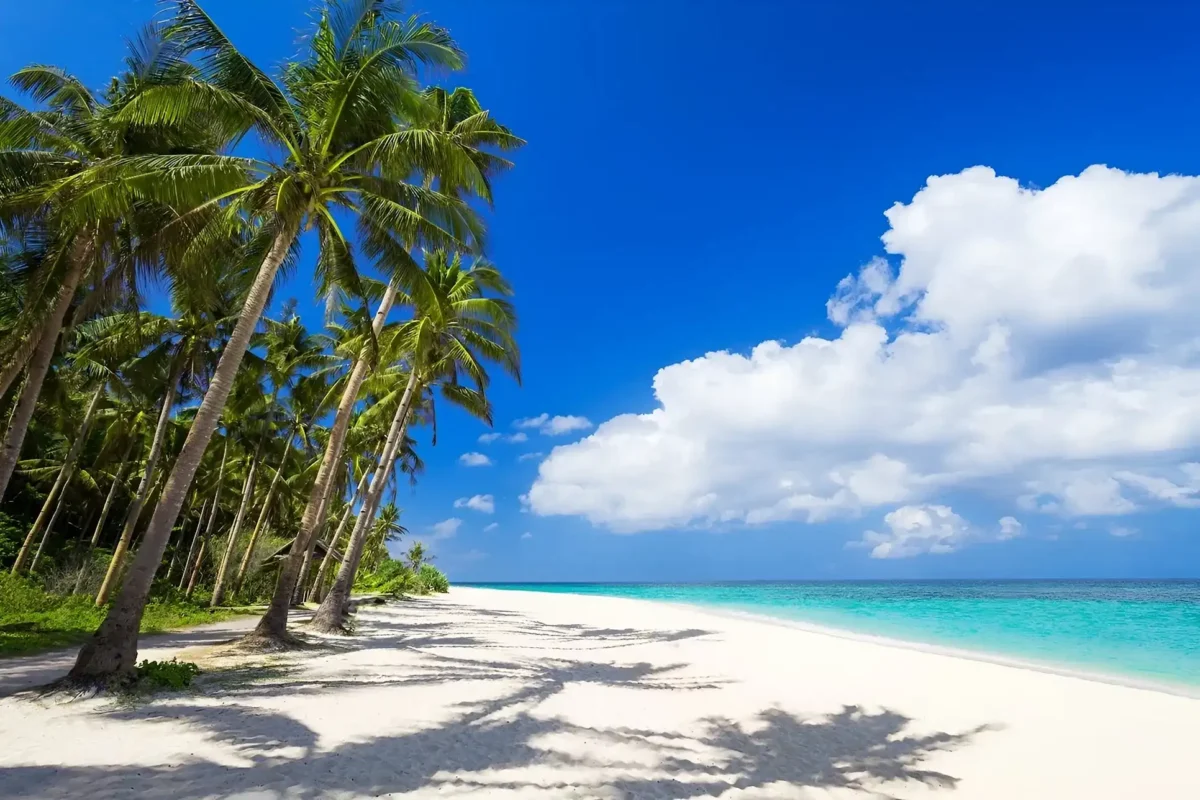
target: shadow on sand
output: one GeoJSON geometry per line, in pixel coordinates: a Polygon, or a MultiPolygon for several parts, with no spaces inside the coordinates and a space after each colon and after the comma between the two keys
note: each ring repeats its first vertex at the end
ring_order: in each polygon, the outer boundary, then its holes
{"type": "Polygon", "coordinates": [[[692,798],[718,796],[727,791],[777,789],[783,786],[862,790],[877,798],[906,781],[952,790],[957,778],[922,766],[932,754],[964,746],[986,727],[959,733],[912,734],[909,719],[899,713],[847,707],[834,714],[807,718],[768,708],[744,723],[714,717],[687,731],[581,727],[550,712],[546,702],[568,689],[588,685],[634,692],[704,692],[725,682],[687,674],[687,664],[611,663],[586,658],[590,652],[711,636],[704,630],[661,631],[547,624],[519,615],[433,602],[416,604],[406,611],[403,632],[363,624],[363,635],[328,643],[349,652],[377,648],[416,651],[416,662],[382,672],[312,674],[288,667],[207,683],[201,693],[168,696],[141,707],[115,707],[99,712],[109,719],[186,724],[234,750],[221,764],[197,758],[172,766],[13,767],[0,770],[0,797],[77,798],[131,797],[172,800],[250,795],[259,798],[306,798],[402,795],[409,792],[533,797],[692,798]],[[504,687],[499,696],[461,701],[447,720],[398,735],[358,738],[322,749],[317,732],[280,709],[285,699],[316,694],[352,693],[370,686],[428,687],[456,682],[504,687]],[[456,658],[454,648],[488,648],[496,632],[520,636],[524,646],[508,647],[505,659],[456,658]]]}

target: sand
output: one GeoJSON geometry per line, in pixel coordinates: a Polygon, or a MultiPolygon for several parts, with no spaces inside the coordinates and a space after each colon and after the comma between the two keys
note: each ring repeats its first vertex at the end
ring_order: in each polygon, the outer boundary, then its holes
{"type": "MultiPolygon", "coordinates": [[[[359,636],[323,639],[322,647],[253,666],[208,673],[197,690],[132,702],[99,699],[56,705],[15,696],[0,700],[0,797],[75,798],[363,798],[367,797],[592,798],[973,798],[1003,800],[1200,799],[1200,773],[1191,767],[1200,737],[1200,699],[816,633],[678,606],[633,600],[458,588],[448,596],[362,609],[359,636]]],[[[9,691],[49,670],[45,658],[0,662],[0,685],[9,691]]],[[[157,644],[154,656],[211,657],[189,640],[184,651],[157,644]]]]}

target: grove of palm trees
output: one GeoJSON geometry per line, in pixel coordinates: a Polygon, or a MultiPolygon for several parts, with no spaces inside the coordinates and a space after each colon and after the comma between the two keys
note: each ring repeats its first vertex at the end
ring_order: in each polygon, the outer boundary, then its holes
{"type": "Polygon", "coordinates": [[[347,632],[352,589],[391,593],[445,591],[446,581],[416,542],[401,559],[388,554],[406,531],[396,489],[422,475],[421,442],[436,436],[437,406],[449,403],[491,425],[488,386],[496,370],[521,379],[512,291],[501,270],[487,260],[483,213],[493,204],[492,181],[522,142],[452,78],[466,58],[446,30],[385,0],[328,0],[317,4],[294,57],[274,69],[252,62],[195,0],[171,0],[132,43],[108,86],[90,88],[61,66],[34,64],[11,76],[11,101],[0,96],[0,431],[0,653],[80,641],[69,685],[93,687],[127,679],[135,670],[139,632],[257,608],[262,620],[244,642],[250,648],[287,648],[289,608],[306,601],[319,605],[310,627],[321,632],[347,632]],[[278,287],[285,275],[310,283],[325,312],[320,326],[307,325],[278,287]]]}

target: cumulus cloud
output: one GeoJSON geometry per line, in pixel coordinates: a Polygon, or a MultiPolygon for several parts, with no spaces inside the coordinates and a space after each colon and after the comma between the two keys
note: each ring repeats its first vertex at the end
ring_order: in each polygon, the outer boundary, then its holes
{"type": "Polygon", "coordinates": [[[527,540],[533,538],[533,534],[529,532],[525,532],[519,537],[523,540],[527,540]]]}
{"type": "Polygon", "coordinates": [[[499,527],[498,523],[493,522],[484,527],[483,532],[490,532],[495,530],[499,527]]]}
{"type": "MultiPolygon", "coordinates": [[[[547,412],[533,417],[515,420],[513,424],[516,428],[535,429],[544,435],[553,436],[561,435],[572,432],[590,429],[594,425],[586,417],[569,415],[551,416],[547,412]]],[[[511,441],[525,441],[514,438],[523,434],[517,433],[511,441]]]]}
{"type": "Polygon", "coordinates": [[[528,435],[523,432],[519,431],[510,435],[506,435],[496,432],[491,432],[483,434],[478,437],[478,442],[482,444],[490,444],[499,440],[511,443],[522,443],[528,441],[528,435]]]}
{"type": "Polygon", "coordinates": [[[888,528],[887,532],[866,531],[857,546],[869,548],[871,558],[882,559],[906,558],[923,554],[942,554],[954,552],[969,542],[988,541],[1004,541],[1021,535],[1024,527],[1016,518],[1009,516],[1001,518],[995,530],[977,529],[946,505],[904,505],[884,515],[883,522],[888,528]]]}
{"type": "Polygon", "coordinates": [[[528,435],[519,431],[507,437],[506,436],[506,441],[513,443],[522,443],[528,441],[528,435]]]}
{"type": "Polygon", "coordinates": [[[458,498],[453,504],[455,508],[465,508],[488,514],[492,514],[495,510],[494,497],[490,494],[484,495],[475,495],[468,498],[458,498]]]}
{"type": "Polygon", "coordinates": [[[519,455],[516,461],[521,462],[538,459],[544,456],[545,454],[539,451],[540,452],[530,452],[519,455]]]}
{"type": "MultiPolygon", "coordinates": [[[[1129,173],[1097,165],[1042,189],[1027,188],[982,166],[931,179],[912,199],[888,209],[883,254],[838,284],[825,308],[838,333],[794,342],[765,341],[747,353],[715,352],[662,368],[653,379],[655,410],[610,418],[581,441],[555,448],[543,462],[528,495],[531,511],[543,515],[577,515],[614,530],[630,532],[683,526],[757,524],[786,520],[817,521],[900,505],[893,520],[908,534],[904,545],[889,522],[883,553],[959,545],[958,519],[931,511],[940,492],[988,491],[1026,510],[1068,516],[1125,514],[1143,507],[1200,505],[1200,344],[1194,313],[1200,296],[1200,178],[1129,173]],[[929,526],[912,525],[914,508],[929,517],[929,526]]],[[[551,420],[543,414],[521,424],[539,430],[551,420]]]]}
{"type": "Polygon", "coordinates": [[[489,466],[493,463],[487,455],[477,452],[469,452],[461,455],[459,461],[463,466],[474,467],[489,466]]]}
{"type": "Polygon", "coordinates": [[[502,434],[493,432],[481,434],[478,438],[478,442],[482,444],[489,444],[501,438],[502,434]]]}

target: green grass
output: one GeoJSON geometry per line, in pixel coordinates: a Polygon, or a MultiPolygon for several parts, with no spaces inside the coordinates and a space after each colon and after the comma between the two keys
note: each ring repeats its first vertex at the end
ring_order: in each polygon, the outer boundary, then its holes
{"type": "MultiPolygon", "coordinates": [[[[90,597],[51,595],[31,582],[0,573],[0,657],[30,653],[82,643],[99,625],[108,609],[95,607],[90,597]]],[[[211,610],[195,603],[174,598],[155,600],[148,604],[141,626],[142,633],[156,633],[206,623],[216,622],[238,616],[236,611],[224,609],[211,610]]]]}

